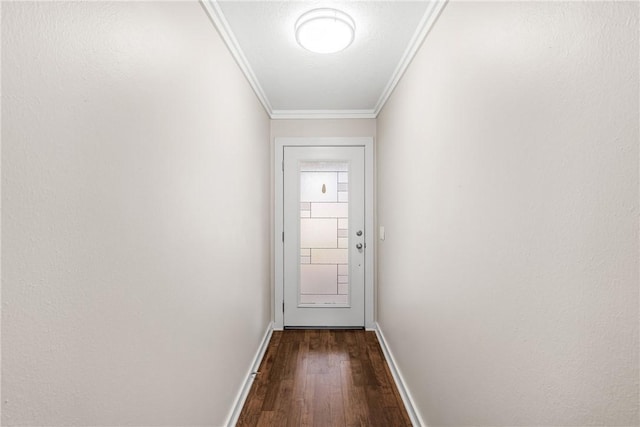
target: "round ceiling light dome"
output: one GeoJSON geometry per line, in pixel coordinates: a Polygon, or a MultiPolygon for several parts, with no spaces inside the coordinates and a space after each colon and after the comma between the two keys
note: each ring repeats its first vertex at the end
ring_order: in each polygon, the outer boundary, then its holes
{"type": "Polygon", "coordinates": [[[333,53],[338,52],[346,48],[353,42],[355,35],[355,22],[350,16],[343,12],[335,9],[323,8],[309,11],[300,16],[295,25],[295,34],[297,42],[304,48],[315,53],[333,53]]]}

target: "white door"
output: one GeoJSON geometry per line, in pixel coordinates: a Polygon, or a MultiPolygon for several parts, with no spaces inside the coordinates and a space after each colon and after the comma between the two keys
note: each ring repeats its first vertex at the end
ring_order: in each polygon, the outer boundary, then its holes
{"type": "Polygon", "coordinates": [[[364,284],[365,268],[365,236],[364,147],[284,147],[284,327],[363,327],[365,306],[364,284]]]}

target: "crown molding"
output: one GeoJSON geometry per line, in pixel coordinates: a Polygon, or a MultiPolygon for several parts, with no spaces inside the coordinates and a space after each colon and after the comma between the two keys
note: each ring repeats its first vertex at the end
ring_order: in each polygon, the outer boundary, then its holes
{"type": "Polygon", "coordinates": [[[270,117],[273,111],[270,103],[265,93],[251,67],[232,31],[225,17],[216,0],[199,0],[209,17],[238,65],[242,71],[256,95],[270,117]]]}
{"type": "Polygon", "coordinates": [[[353,110],[273,110],[269,101],[223,14],[216,0],[200,0],[201,4],[255,93],[271,119],[365,119],[376,118],[386,103],[409,66],[418,50],[437,20],[448,1],[444,0],[431,1],[399,63],[373,109],[353,110]]]}
{"type": "Polygon", "coordinates": [[[400,61],[386,87],[378,100],[374,109],[376,118],[391,95],[412,61],[420,47],[433,27],[448,1],[449,0],[439,0],[437,1],[431,1],[404,53],[400,61]]]}
{"type": "Polygon", "coordinates": [[[292,119],[369,119],[376,118],[376,113],[372,110],[274,110],[271,115],[271,118],[275,120],[292,119]]]}

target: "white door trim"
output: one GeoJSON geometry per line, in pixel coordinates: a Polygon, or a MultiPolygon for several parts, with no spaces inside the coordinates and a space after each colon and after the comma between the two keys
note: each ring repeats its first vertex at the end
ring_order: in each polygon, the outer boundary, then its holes
{"type": "Polygon", "coordinates": [[[375,329],[374,309],[375,305],[374,286],[375,237],[374,222],[374,146],[372,137],[306,138],[280,137],[275,139],[274,161],[275,181],[274,249],[274,263],[275,278],[274,301],[274,329],[282,330],[284,326],[283,308],[284,294],[284,273],[283,268],[284,260],[282,234],[284,230],[283,217],[284,217],[283,206],[284,197],[283,192],[284,181],[283,166],[284,147],[289,146],[359,146],[365,148],[365,243],[366,247],[365,256],[365,328],[370,329],[375,329]]]}

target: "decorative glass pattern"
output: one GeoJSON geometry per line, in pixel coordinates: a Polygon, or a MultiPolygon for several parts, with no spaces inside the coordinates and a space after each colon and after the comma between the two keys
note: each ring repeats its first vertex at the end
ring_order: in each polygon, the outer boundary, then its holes
{"type": "Polygon", "coordinates": [[[310,161],[300,163],[300,264],[299,303],[307,305],[345,305],[349,303],[348,230],[348,162],[310,161]]]}

